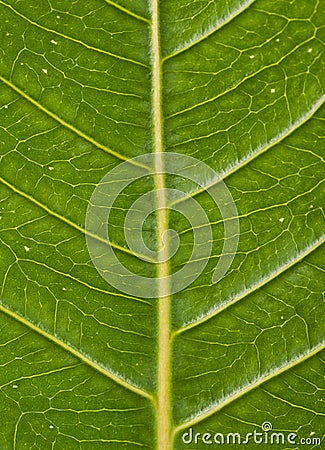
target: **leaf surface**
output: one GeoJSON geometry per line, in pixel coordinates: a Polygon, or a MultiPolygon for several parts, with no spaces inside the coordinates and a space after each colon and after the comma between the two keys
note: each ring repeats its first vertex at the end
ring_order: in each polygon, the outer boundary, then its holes
{"type": "MultiPolygon", "coordinates": [[[[36,2],[1,0],[0,107],[1,182],[0,213],[1,264],[0,349],[1,412],[0,449],[165,449],[205,448],[203,433],[238,433],[243,437],[270,421],[275,431],[292,432],[303,438],[315,436],[323,439],[324,421],[324,221],[324,58],[324,3],[320,1],[233,0],[229,1],[142,0],[40,1],[36,2]],[[174,257],[157,265],[141,261],[128,248],[123,229],[124,216],[136,198],[160,186],[177,188],[198,201],[208,216],[213,236],[212,255],[205,269],[190,286],[171,296],[160,283],[158,299],[128,295],[109,285],[96,271],[87,249],[85,221],[89,199],[100,180],[123,161],[153,151],[158,167],[162,152],[175,152],[202,160],[223,178],[235,201],[240,226],[239,245],[229,272],[215,285],[211,279],[224,245],[224,226],[221,214],[207,192],[179,177],[162,177],[159,172],[134,184],[117,201],[111,218],[112,244],[120,260],[134,272],[158,279],[185,266],[193,248],[193,230],[184,217],[174,212],[148,216],[143,228],[144,240],[153,251],[159,248],[159,235],[169,227],[179,232],[180,246],[174,257]],[[186,444],[183,436],[191,429],[197,433],[197,443],[186,444]]],[[[214,184],[219,180],[206,180],[200,172],[202,184],[214,184]]],[[[309,448],[322,448],[317,442],[309,448]]]]}

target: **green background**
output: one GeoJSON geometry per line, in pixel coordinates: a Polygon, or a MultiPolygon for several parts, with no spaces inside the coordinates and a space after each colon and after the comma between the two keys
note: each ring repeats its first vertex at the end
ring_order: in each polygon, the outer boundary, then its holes
{"type": "MultiPolygon", "coordinates": [[[[85,215],[89,199],[99,180],[124,159],[154,151],[151,4],[149,0],[29,1],[0,0],[0,144],[1,158],[0,213],[0,298],[0,449],[155,449],[156,411],[150,397],[156,395],[158,333],[157,322],[157,301],[127,296],[107,284],[98,274],[89,257],[84,234],[85,215]]],[[[295,432],[300,437],[316,436],[323,440],[325,407],[324,352],[324,187],[324,46],[324,0],[211,0],[164,0],[159,3],[164,151],[178,152],[202,160],[223,177],[236,202],[241,230],[238,251],[229,272],[216,286],[210,280],[223,245],[223,226],[219,211],[206,193],[197,195],[182,179],[170,180],[170,184],[194,196],[206,210],[213,229],[213,255],[204,272],[190,287],[173,296],[171,323],[174,333],[172,372],[172,426],[177,428],[174,449],[204,449],[206,444],[184,445],[180,436],[191,426],[199,433],[259,432],[264,421],[272,422],[274,431],[295,432]]],[[[170,226],[181,232],[181,247],[171,262],[173,272],[186,262],[193,234],[177,215],[171,215],[170,226]]],[[[115,213],[116,244],[122,233],[121,220],[134,193],[129,193],[115,213]]],[[[153,270],[122,250],[118,256],[136,270],[153,270]]],[[[146,240],[155,248],[155,218],[146,221],[146,240]]],[[[253,445],[248,448],[322,448],[318,445],[253,445]]],[[[138,183],[136,193],[140,195],[150,189],[150,182],[138,183]]]]}

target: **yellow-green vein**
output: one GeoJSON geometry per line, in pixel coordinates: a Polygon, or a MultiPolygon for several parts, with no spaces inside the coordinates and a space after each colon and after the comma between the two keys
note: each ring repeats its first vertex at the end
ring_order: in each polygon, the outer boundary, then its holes
{"type": "Polygon", "coordinates": [[[11,317],[20,323],[26,326],[30,329],[54,343],[76,357],[83,362],[95,370],[118,384],[135,393],[139,395],[152,401],[154,401],[152,395],[122,379],[119,375],[112,372],[93,361],[85,355],[76,349],[70,346],[56,337],[52,335],[48,332],[40,328],[10,309],[4,304],[0,304],[0,311],[11,317]]]}
{"type": "Polygon", "coordinates": [[[62,215],[50,209],[45,205],[40,202],[30,195],[20,190],[4,179],[0,176],[0,182],[19,195],[23,197],[39,207],[50,215],[56,217],[56,218],[77,230],[83,234],[88,236],[114,248],[117,250],[147,261],[150,262],[155,262],[146,256],[141,254],[135,253],[127,248],[111,242],[86,230],[80,226],[76,224],[62,215]]]}
{"type": "Polygon", "coordinates": [[[171,359],[170,314],[170,296],[168,280],[169,271],[168,256],[168,241],[163,242],[163,236],[166,237],[168,228],[168,215],[166,207],[164,170],[163,151],[163,124],[161,103],[162,99],[162,86],[160,38],[159,23],[159,0],[153,0],[152,9],[152,41],[153,83],[153,108],[155,156],[155,186],[157,190],[157,211],[158,229],[157,236],[159,244],[160,256],[157,273],[159,285],[158,293],[159,297],[159,327],[158,331],[159,341],[158,348],[157,413],[157,450],[169,450],[171,447],[171,404],[170,381],[171,359]]]}
{"type": "Polygon", "coordinates": [[[214,406],[213,406],[200,414],[177,426],[174,430],[173,437],[175,437],[180,431],[185,430],[206,419],[210,417],[230,404],[234,401],[242,397],[256,388],[268,381],[300,364],[314,356],[325,348],[325,343],[321,343],[312,349],[307,353],[301,355],[297,358],[291,361],[287,364],[276,369],[272,372],[261,377],[256,381],[238,390],[231,395],[227,397],[222,401],[214,406]]]}
{"type": "Polygon", "coordinates": [[[72,125],[61,118],[38,102],[38,101],[31,97],[10,81],[1,76],[0,75],[0,80],[6,85],[19,94],[23,98],[31,103],[35,106],[40,110],[62,125],[66,128],[92,144],[98,148],[110,154],[118,159],[123,161],[127,161],[131,164],[147,169],[149,169],[145,166],[144,166],[133,159],[130,159],[100,143],[93,138],[87,135],[80,130],[76,128],[72,125]]]}

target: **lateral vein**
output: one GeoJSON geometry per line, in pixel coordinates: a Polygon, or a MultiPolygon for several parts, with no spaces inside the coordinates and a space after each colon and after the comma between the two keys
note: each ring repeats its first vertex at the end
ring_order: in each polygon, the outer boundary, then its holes
{"type": "Polygon", "coordinates": [[[104,0],[106,3],[127,14],[141,21],[148,23],[150,23],[149,19],[148,19],[133,12],[127,9],[111,0],[104,0]]]}
{"type": "Polygon", "coordinates": [[[63,38],[76,43],[91,50],[99,52],[120,60],[126,61],[134,64],[148,68],[148,66],[138,61],[121,56],[92,46],[70,36],[65,35],[55,30],[50,29],[35,22],[30,19],[15,9],[11,6],[0,0],[0,4],[4,5],[6,7],[11,10],[20,17],[27,21],[28,23],[44,30],[45,31],[52,33],[63,38]]]}
{"type": "Polygon", "coordinates": [[[274,147],[288,137],[295,131],[302,126],[311,119],[314,115],[323,105],[325,101],[325,95],[319,99],[305,115],[301,117],[289,127],[280,134],[271,140],[267,145],[263,146],[256,151],[251,153],[247,157],[242,159],[238,164],[232,167],[227,168],[220,176],[217,180],[213,181],[205,186],[198,189],[174,201],[171,205],[173,206],[186,200],[190,197],[194,197],[205,191],[207,191],[217,184],[222,180],[223,181],[229,177],[233,174],[237,172],[248,164],[256,159],[267,151],[274,147]]]}
{"type": "Polygon", "coordinates": [[[89,357],[83,354],[79,351],[52,335],[48,332],[40,328],[28,320],[24,318],[1,303],[0,306],[0,311],[11,317],[29,328],[57,345],[67,351],[86,364],[95,370],[118,384],[131,391],[141,396],[150,400],[150,401],[154,401],[153,396],[149,393],[139,388],[124,380],[119,376],[111,371],[108,370],[96,362],[92,361],[89,357]]]}
{"type": "Polygon", "coordinates": [[[94,139],[73,126],[42,105],[36,100],[31,97],[11,82],[0,75],[0,79],[3,83],[16,92],[22,97],[26,100],[33,104],[33,105],[69,130],[86,140],[98,148],[115,157],[120,160],[129,162],[131,164],[142,167],[148,169],[144,166],[142,164],[138,163],[132,159],[130,159],[117,152],[98,142],[94,139]]]}
{"type": "Polygon", "coordinates": [[[166,56],[163,61],[165,61],[174,57],[186,51],[195,46],[206,39],[213,34],[218,31],[226,25],[228,24],[239,15],[245,11],[249,6],[255,2],[255,0],[248,0],[242,5],[223,19],[223,20],[218,22],[215,26],[209,29],[206,33],[199,37],[191,41],[186,45],[184,47],[178,48],[171,54],[166,56]]]}
{"type": "Polygon", "coordinates": [[[61,221],[72,227],[83,234],[95,239],[120,251],[144,260],[148,262],[155,262],[146,256],[141,254],[134,253],[134,252],[126,248],[112,242],[104,239],[86,230],[65,217],[57,213],[29,195],[17,188],[7,181],[0,176],[0,182],[19,195],[23,197],[36,205],[44,211],[50,215],[55,217],[61,221]]]}
{"type": "Polygon", "coordinates": [[[196,327],[205,322],[211,319],[227,309],[231,306],[264,286],[276,278],[281,274],[285,272],[295,265],[301,261],[307,256],[318,248],[324,243],[324,237],[315,242],[314,244],[306,249],[302,252],[295,258],[291,260],[286,264],[285,264],[268,276],[260,280],[260,282],[252,286],[252,287],[237,295],[231,300],[227,302],[216,308],[208,314],[203,317],[192,322],[188,324],[174,332],[173,337],[174,337],[196,327]]]}
{"type": "Polygon", "coordinates": [[[188,420],[182,424],[176,427],[173,432],[173,436],[174,436],[181,431],[189,428],[206,419],[210,417],[230,404],[236,400],[247,394],[268,381],[295,367],[309,359],[314,356],[325,348],[325,342],[323,342],[317,346],[313,348],[308,352],[304,354],[300,355],[295,359],[290,361],[286,364],[272,372],[263,376],[258,380],[240,389],[229,396],[219,403],[193,418],[188,420]]]}

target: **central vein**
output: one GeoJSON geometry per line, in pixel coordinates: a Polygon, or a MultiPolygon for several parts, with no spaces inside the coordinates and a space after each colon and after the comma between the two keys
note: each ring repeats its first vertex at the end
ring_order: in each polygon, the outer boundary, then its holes
{"type": "Polygon", "coordinates": [[[159,21],[159,11],[158,4],[159,0],[153,0],[152,13],[152,40],[153,62],[153,93],[154,127],[155,163],[155,186],[157,190],[157,206],[158,234],[159,250],[161,250],[157,276],[159,281],[159,333],[158,356],[158,369],[157,392],[158,397],[157,406],[157,450],[171,450],[171,435],[170,424],[171,420],[170,401],[170,372],[171,368],[170,323],[170,298],[168,280],[169,271],[168,256],[168,244],[166,239],[164,244],[162,239],[168,229],[168,212],[166,208],[165,184],[163,154],[163,138],[162,111],[161,107],[162,97],[161,63],[160,50],[159,21]]]}

